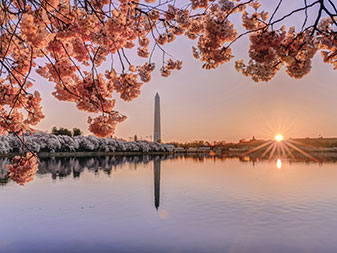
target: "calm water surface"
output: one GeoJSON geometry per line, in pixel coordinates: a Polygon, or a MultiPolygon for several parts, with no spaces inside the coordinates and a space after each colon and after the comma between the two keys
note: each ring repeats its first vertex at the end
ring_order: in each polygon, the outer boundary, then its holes
{"type": "Polygon", "coordinates": [[[333,163],[322,164],[282,161],[282,167],[278,169],[276,161],[255,162],[244,162],[237,159],[151,157],[120,157],[51,159],[43,161],[43,167],[34,181],[23,187],[2,178],[0,189],[0,252],[337,252],[337,164],[333,163]]]}

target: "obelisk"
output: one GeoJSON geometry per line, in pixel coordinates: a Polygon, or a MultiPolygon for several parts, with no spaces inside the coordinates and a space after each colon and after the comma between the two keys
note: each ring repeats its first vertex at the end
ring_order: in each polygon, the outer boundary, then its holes
{"type": "Polygon", "coordinates": [[[158,93],[156,93],[155,98],[155,102],[154,119],[154,142],[160,142],[161,140],[161,134],[160,117],[160,98],[158,93]]]}

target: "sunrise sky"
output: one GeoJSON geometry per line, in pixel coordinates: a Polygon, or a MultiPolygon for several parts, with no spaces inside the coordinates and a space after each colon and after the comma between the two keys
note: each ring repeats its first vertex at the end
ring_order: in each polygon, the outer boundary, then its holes
{"type": "MultiPolygon", "coordinates": [[[[215,140],[237,141],[242,138],[251,138],[253,135],[258,138],[271,138],[280,131],[286,137],[317,137],[321,135],[325,137],[337,136],[337,73],[331,65],[323,63],[320,54],[315,55],[312,71],[302,79],[298,80],[290,78],[282,69],[273,80],[267,83],[256,83],[234,70],[234,61],[242,58],[246,59],[248,50],[248,38],[241,39],[233,48],[234,59],[215,70],[205,70],[201,69],[202,64],[193,58],[191,46],[196,42],[179,37],[174,43],[167,46],[167,52],[173,55],[175,59],[182,59],[184,63],[181,71],[175,72],[168,78],[162,78],[158,72],[160,63],[155,72],[150,83],[144,84],[141,95],[132,102],[127,102],[117,99],[116,110],[128,116],[127,120],[116,126],[116,136],[127,139],[135,134],[144,138],[153,134],[154,95],[159,92],[161,99],[161,110],[162,138],[164,142],[172,141],[215,140]]],[[[71,128],[78,127],[88,134],[87,118],[88,114],[77,110],[74,104],[58,101],[50,94],[54,86],[38,76],[32,75],[36,81],[36,87],[41,91],[43,111],[47,117],[35,128],[42,130],[49,130],[54,126],[71,128]]],[[[288,1],[288,7],[293,8],[294,1],[288,1]]],[[[161,56],[158,50],[157,59],[159,64],[161,56]]],[[[132,52],[128,55],[132,61],[132,52]]],[[[295,18],[288,23],[296,22],[295,18]]]]}

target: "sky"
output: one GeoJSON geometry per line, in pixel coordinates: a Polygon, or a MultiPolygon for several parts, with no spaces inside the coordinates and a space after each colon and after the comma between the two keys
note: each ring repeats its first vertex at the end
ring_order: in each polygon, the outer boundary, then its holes
{"type": "MultiPolygon", "coordinates": [[[[205,70],[201,68],[202,63],[194,59],[192,55],[192,46],[196,42],[180,38],[166,47],[167,52],[173,55],[175,59],[183,59],[183,69],[172,73],[171,77],[165,78],[160,76],[158,65],[150,83],[144,84],[139,97],[130,102],[124,102],[116,96],[116,110],[128,117],[125,121],[117,125],[115,136],[121,138],[128,139],[136,134],[139,138],[148,139],[153,136],[154,114],[154,97],[157,91],[161,98],[161,114],[162,140],[166,142],[175,141],[184,142],[196,140],[219,141],[237,141],[243,138],[249,138],[253,137],[266,139],[271,138],[277,133],[282,133],[286,138],[293,137],[333,137],[337,136],[337,71],[334,71],[332,65],[323,63],[319,52],[314,58],[312,71],[301,80],[290,78],[284,71],[284,67],[269,83],[256,83],[234,70],[234,61],[242,58],[246,59],[248,54],[248,39],[244,38],[236,43],[233,48],[234,58],[230,62],[220,66],[215,70],[205,70]]],[[[43,99],[42,104],[45,118],[35,129],[50,131],[53,126],[70,128],[77,127],[83,130],[85,134],[89,134],[87,120],[89,114],[77,110],[74,104],[56,100],[51,94],[54,85],[34,74],[36,86],[41,93],[43,99]]],[[[294,1],[287,1],[287,7],[293,8],[294,1]]],[[[132,60],[134,52],[129,52],[129,56],[132,60]]],[[[297,22],[296,17],[287,23],[297,22]]],[[[160,60],[159,52],[156,57],[160,60]]]]}

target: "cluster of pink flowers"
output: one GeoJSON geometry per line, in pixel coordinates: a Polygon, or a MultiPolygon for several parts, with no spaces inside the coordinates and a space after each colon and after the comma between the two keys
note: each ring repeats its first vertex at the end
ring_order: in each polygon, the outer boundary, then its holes
{"type": "Polygon", "coordinates": [[[178,70],[182,69],[182,61],[179,60],[175,61],[171,60],[173,59],[169,59],[165,65],[160,69],[161,73],[162,76],[167,77],[171,74],[172,70],[178,70]]]}
{"type": "Polygon", "coordinates": [[[145,83],[150,81],[151,79],[151,72],[153,72],[155,68],[155,64],[153,63],[145,63],[145,64],[141,66],[137,66],[138,74],[141,80],[141,81],[145,82],[145,83]]]}
{"type": "Polygon", "coordinates": [[[311,31],[309,30],[305,32],[295,33],[294,29],[290,29],[290,30],[287,34],[285,41],[282,43],[282,47],[280,49],[280,57],[282,61],[286,66],[286,72],[292,77],[297,78],[301,78],[310,72],[312,63],[312,59],[318,50],[318,44],[313,35],[311,35],[311,31]]]}
{"type": "Polygon", "coordinates": [[[15,156],[12,160],[10,165],[8,165],[11,180],[12,180],[21,185],[25,185],[24,184],[33,180],[38,169],[37,158],[31,153],[27,153],[26,156],[15,156]]]}
{"type": "Polygon", "coordinates": [[[90,116],[88,119],[88,123],[90,124],[89,128],[92,133],[99,137],[103,137],[110,136],[114,134],[116,124],[121,121],[125,120],[125,116],[121,115],[117,112],[113,111],[107,115],[103,115],[99,116],[94,119],[93,120],[90,116]]]}
{"type": "Polygon", "coordinates": [[[24,121],[23,114],[16,109],[13,109],[13,110],[9,112],[4,109],[6,108],[0,108],[1,117],[0,120],[0,130],[2,134],[8,134],[8,132],[21,133],[26,130],[28,129],[26,124],[24,126],[24,121]]]}
{"type": "Polygon", "coordinates": [[[114,82],[114,89],[119,93],[121,98],[126,101],[130,101],[135,98],[140,94],[140,89],[143,83],[142,83],[137,80],[139,75],[131,73],[126,73],[128,74],[121,74],[114,82]]]}
{"type": "Polygon", "coordinates": [[[191,6],[192,10],[197,10],[195,9],[201,8],[205,9],[207,8],[209,4],[209,0],[191,0],[191,6]]]}
{"type": "Polygon", "coordinates": [[[250,14],[245,11],[244,11],[242,15],[242,23],[243,27],[247,30],[252,30],[261,29],[265,26],[264,21],[266,21],[268,17],[268,13],[266,12],[260,12],[262,13],[255,12],[250,15],[250,14]]]}
{"type": "Polygon", "coordinates": [[[262,30],[251,34],[250,37],[251,42],[249,52],[250,60],[247,65],[243,63],[243,60],[236,61],[235,68],[246,76],[250,76],[255,82],[271,80],[280,69],[282,65],[286,65],[286,72],[292,77],[297,78],[301,78],[310,72],[311,68],[312,59],[318,49],[318,43],[311,34],[311,29],[304,32],[296,33],[292,26],[287,33],[284,27],[278,31],[262,30]]]}
{"type": "MultiPolygon", "coordinates": [[[[233,1],[229,0],[219,0],[219,3],[218,3],[221,10],[227,13],[231,12],[234,8],[235,7],[235,3],[233,1]]],[[[243,6],[245,6],[244,4],[243,6]]]]}
{"type": "Polygon", "coordinates": [[[44,116],[42,112],[42,108],[40,104],[42,99],[41,98],[40,93],[37,91],[35,91],[34,94],[30,94],[26,97],[27,99],[26,104],[29,109],[28,111],[27,109],[28,114],[27,118],[24,122],[25,124],[30,125],[35,125],[39,123],[42,118],[43,120],[44,116]]]}
{"type": "MultiPolygon", "coordinates": [[[[227,10],[224,12],[218,4],[213,4],[212,8],[201,17],[194,21],[189,28],[187,35],[189,38],[194,39],[198,38],[197,47],[193,47],[193,53],[194,57],[204,62],[203,68],[210,69],[216,68],[219,65],[229,61],[232,57],[232,52],[230,47],[225,44],[233,40],[237,37],[237,32],[234,26],[228,18],[226,14],[227,10]]],[[[223,5],[226,3],[222,3],[223,5]]]]}
{"type": "Polygon", "coordinates": [[[324,62],[329,63],[333,65],[335,70],[337,69],[337,37],[335,31],[333,31],[332,27],[333,23],[331,19],[329,18],[325,18],[320,22],[319,27],[320,31],[322,31],[322,35],[318,38],[320,42],[319,47],[321,50],[322,57],[324,62]]]}

